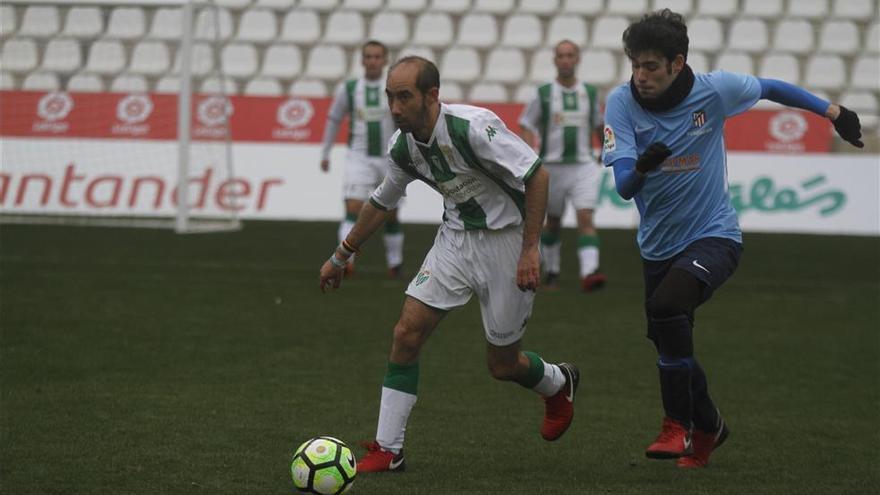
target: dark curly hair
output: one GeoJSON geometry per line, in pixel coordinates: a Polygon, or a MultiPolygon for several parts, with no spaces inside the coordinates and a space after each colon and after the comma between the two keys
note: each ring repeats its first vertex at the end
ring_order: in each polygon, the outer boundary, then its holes
{"type": "Polygon", "coordinates": [[[689,39],[687,33],[687,29],[682,16],[668,9],[661,10],[644,15],[640,20],[631,24],[624,32],[622,37],[626,55],[631,58],[643,53],[652,51],[661,53],[667,60],[672,61],[679,53],[687,60],[689,39]]]}

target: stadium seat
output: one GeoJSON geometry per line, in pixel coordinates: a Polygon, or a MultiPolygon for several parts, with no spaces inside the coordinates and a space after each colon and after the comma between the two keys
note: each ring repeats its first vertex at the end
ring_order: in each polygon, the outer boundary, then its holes
{"type": "Polygon", "coordinates": [[[819,55],[814,55],[807,61],[804,79],[804,83],[807,87],[821,89],[829,91],[837,91],[845,85],[846,79],[846,74],[844,62],[839,56],[831,54],[821,54],[819,55]]]}
{"type": "Polygon", "coordinates": [[[730,32],[727,49],[742,51],[751,53],[767,51],[768,45],[768,33],[766,23],[758,19],[738,19],[731,22],[730,27],[730,32]]]}
{"type": "Polygon", "coordinates": [[[535,84],[525,83],[520,85],[515,89],[512,101],[519,103],[528,103],[534,99],[537,95],[537,88],[535,84]]]}
{"type": "Polygon", "coordinates": [[[529,80],[536,83],[541,84],[551,81],[556,78],[556,69],[553,62],[554,54],[553,48],[547,48],[538,50],[533,53],[530,61],[529,80]]]}
{"type": "Polygon", "coordinates": [[[496,83],[486,82],[482,82],[473,85],[470,89],[468,97],[468,101],[472,102],[495,103],[502,103],[510,101],[507,92],[507,91],[503,85],[496,83]]]}
{"type": "Polygon", "coordinates": [[[73,92],[102,92],[106,89],[104,83],[101,77],[95,74],[84,72],[80,72],[71,77],[67,82],[67,90],[73,92]]]}
{"type": "Polygon", "coordinates": [[[75,72],[81,68],[83,59],[82,52],[79,42],[73,39],[59,38],[50,39],[44,49],[41,66],[43,70],[55,73],[67,74],[75,72]]]}
{"type": "Polygon", "coordinates": [[[13,90],[17,88],[16,83],[14,76],[10,73],[5,71],[0,71],[0,90],[13,90]]]}
{"type": "Polygon", "coordinates": [[[787,17],[804,18],[813,20],[822,19],[829,15],[829,9],[828,0],[798,0],[789,2],[788,6],[787,17]]]}
{"type": "Polygon", "coordinates": [[[520,0],[519,5],[519,12],[543,16],[548,16],[552,15],[559,10],[559,5],[558,0],[520,0]]]}
{"type": "Polygon", "coordinates": [[[261,75],[272,78],[291,79],[299,75],[302,69],[302,56],[299,47],[295,45],[283,44],[272,44],[267,48],[263,54],[263,62],[261,75]]]}
{"type": "Polygon", "coordinates": [[[226,95],[234,95],[238,93],[238,84],[234,81],[228,78],[222,78],[212,76],[203,80],[199,86],[199,91],[203,93],[220,93],[226,95]]]}
{"type": "Polygon", "coordinates": [[[413,44],[434,47],[444,47],[450,45],[453,39],[453,25],[452,21],[448,15],[444,13],[433,13],[429,12],[421,15],[416,19],[413,31],[413,44]]]}
{"type": "Polygon", "coordinates": [[[501,45],[528,49],[537,47],[541,45],[543,41],[543,37],[541,21],[537,16],[530,14],[515,14],[506,18],[502,27],[501,45]]]}
{"type": "MultiPolygon", "coordinates": [[[[631,79],[632,75],[632,64],[629,58],[625,54],[624,53],[620,59],[618,81],[618,83],[622,83],[627,82],[631,79]]],[[[688,63],[690,66],[691,62],[690,58],[692,55],[689,50],[688,59],[688,63]]],[[[696,68],[691,65],[692,69],[697,72],[696,68]]]]}
{"type": "Polygon", "coordinates": [[[460,84],[456,82],[446,81],[441,81],[440,94],[440,101],[448,103],[456,103],[465,101],[464,92],[460,84]]]}
{"type": "Polygon", "coordinates": [[[427,0],[388,0],[385,8],[389,11],[396,11],[408,13],[415,13],[425,11],[427,7],[427,0]]]}
{"type": "Polygon", "coordinates": [[[766,19],[778,19],[783,13],[783,0],[744,0],[744,4],[742,10],[742,15],[748,17],[756,17],[766,19]]]}
{"type": "Polygon", "coordinates": [[[14,34],[18,27],[15,9],[13,6],[6,4],[2,4],[0,7],[0,38],[6,38],[14,34]]]}
{"type": "Polygon", "coordinates": [[[248,78],[256,74],[258,67],[258,53],[255,47],[251,44],[239,43],[235,43],[224,46],[221,52],[221,70],[223,75],[237,79],[248,78]]]}
{"type": "Polygon", "coordinates": [[[328,96],[327,86],[321,81],[313,79],[299,79],[291,84],[288,93],[292,95],[304,97],[324,97],[328,96]]]}
{"type": "Polygon", "coordinates": [[[876,56],[869,56],[865,55],[857,58],[853,64],[850,82],[852,88],[876,91],[880,91],[880,57],[876,56]]]}
{"type": "Polygon", "coordinates": [[[603,4],[604,0],[564,0],[562,8],[562,13],[568,13],[577,14],[592,18],[601,13],[603,9],[603,4]]]}
{"type": "Polygon", "coordinates": [[[133,48],[129,68],[130,73],[141,74],[152,76],[158,76],[168,71],[171,66],[171,57],[167,46],[164,42],[158,41],[141,41],[133,48]]]}
{"type": "MultiPolygon", "coordinates": [[[[698,51],[693,51],[689,50],[687,58],[687,63],[695,73],[706,73],[711,70],[708,58],[705,53],[698,51]]],[[[631,75],[631,69],[629,61],[624,56],[625,63],[624,69],[631,75]]]]}
{"type": "Polygon", "coordinates": [[[267,43],[277,37],[277,24],[274,11],[264,9],[249,9],[244,12],[239,19],[238,30],[236,36],[237,40],[255,43],[267,43]]]}
{"type": "Polygon", "coordinates": [[[321,24],[317,12],[296,9],[286,14],[283,20],[280,40],[304,44],[310,44],[315,42],[321,37],[321,24]]]}
{"type": "Polygon", "coordinates": [[[648,11],[648,0],[607,0],[606,12],[611,15],[632,16],[640,16],[648,11]]]}
{"type": "Polygon", "coordinates": [[[60,26],[60,22],[58,9],[53,6],[35,6],[33,5],[26,8],[17,34],[19,36],[42,38],[50,37],[58,33],[60,26]]]}
{"type": "Polygon", "coordinates": [[[703,16],[715,17],[723,19],[729,19],[736,15],[738,11],[738,0],[698,0],[697,14],[703,16]]]}
{"type": "Polygon", "coordinates": [[[74,6],[68,11],[62,35],[67,37],[82,38],[96,38],[102,34],[104,29],[103,19],[99,8],[88,6],[74,6]]]}
{"type": "Polygon", "coordinates": [[[518,82],[525,77],[525,59],[521,51],[515,48],[496,48],[489,52],[486,62],[486,68],[483,81],[492,82],[511,83],[518,82]]]}
{"type": "Polygon", "coordinates": [[[359,11],[367,13],[372,13],[378,11],[382,6],[384,0],[343,0],[341,7],[341,9],[359,11]]]}
{"type": "Polygon", "coordinates": [[[327,20],[326,28],[324,36],[324,42],[352,46],[359,45],[364,41],[365,35],[364,21],[360,13],[352,11],[337,11],[330,14],[327,20]]]}
{"type": "Polygon", "coordinates": [[[360,50],[352,50],[350,55],[350,62],[348,65],[349,69],[347,74],[343,77],[348,78],[359,78],[363,76],[364,72],[362,62],[362,55],[360,50]]]}
{"type": "Polygon", "coordinates": [[[622,50],[622,43],[621,36],[623,32],[629,25],[629,22],[625,17],[600,17],[594,23],[592,37],[592,48],[607,48],[617,50],[622,50]]]}
{"type": "Polygon", "coordinates": [[[865,39],[865,51],[870,54],[875,54],[880,53],[880,21],[876,21],[868,27],[865,39]]]}
{"type": "MultiPolygon", "coordinates": [[[[191,53],[190,72],[192,76],[203,76],[214,70],[215,64],[215,53],[211,46],[205,43],[193,43],[191,53]]],[[[179,74],[181,65],[182,48],[178,48],[172,70],[173,74],[179,74]]]]}
{"type": "Polygon", "coordinates": [[[283,94],[283,89],[281,84],[278,80],[271,78],[260,77],[249,80],[246,84],[243,90],[243,94],[248,95],[271,96],[279,96],[283,94]]]}
{"type": "Polygon", "coordinates": [[[873,3],[877,0],[834,0],[832,12],[832,16],[838,18],[850,19],[863,22],[872,18],[874,8],[873,3]]]}
{"type": "Polygon", "coordinates": [[[125,51],[122,43],[116,40],[111,40],[104,39],[93,42],[89,50],[85,70],[89,72],[104,75],[112,75],[120,72],[126,67],[126,60],[125,51]]]}
{"type": "Polygon", "coordinates": [[[454,82],[471,82],[477,79],[481,73],[481,67],[478,53],[473,48],[467,47],[452,47],[446,51],[442,57],[439,70],[445,79],[454,82]]]}
{"type": "Polygon", "coordinates": [[[553,47],[560,41],[566,39],[570,40],[582,47],[586,46],[588,38],[588,30],[586,21],[580,16],[574,15],[560,15],[552,18],[549,24],[547,32],[547,45],[553,47]]]}
{"type": "Polygon", "coordinates": [[[111,81],[110,88],[110,92],[129,93],[146,93],[149,89],[147,81],[142,75],[123,74],[116,77],[111,81]]]}
{"type": "Polygon", "coordinates": [[[758,76],[764,78],[779,79],[795,85],[800,85],[800,65],[798,60],[794,55],[787,53],[769,53],[764,56],[759,66],[758,72],[758,76]]]}
{"type": "Polygon", "coordinates": [[[253,6],[255,8],[272,10],[286,12],[290,11],[295,5],[295,0],[255,0],[253,6]]]}
{"type": "Polygon", "coordinates": [[[111,38],[127,40],[131,40],[142,37],[146,31],[146,19],[144,10],[138,7],[117,7],[112,10],[107,25],[106,37],[111,38]]]}
{"type": "Polygon", "coordinates": [[[780,21],[774,33],[773,42],[773,50],[801,54],[805,54],[811,52],[814,48],[814,29],[812,25],[809,21],[802,19],[788,19],[780,21]]]}
{"type": "Polygon", "coordinates": [[[238,11],[246,9],[251,4],[251,0],[214,0],[215,4],[219,7],[225,8],[234,11],[238,11]]]}
{"type": "Polygon", "coordinates": [[[348,69],[344,50],[340,47],[335,45],[319,45],[312,48],[308,56],[306,66],[305,75],[312,78],[335,80],[343,77],[348,69]]]}
{"type": "MultiPolygon", "coordinates": [[[[515,6],[515,0],[475,0],[473,8],[473,12],[482,13],[487,13],[499,15],[505,15],[513,11],[515,6]]],[[[435,6],[439,2],[436,0],[434,2],[435,6]]]]}
{"type": "Polygon", "coordinates": [[[21,87],[22,90],[40,91],[57,91],[61,86],[58,76],[54,73],[37,71],[38,72],[33,72],[26,76],[22,82],[21,87]]]}
{"type": "Polygon", "coordinates": [[[158,79],[155,84],[154,92],[159,93],[170,93],[175,94],[180,91],[180,81],[178,77],[171,75],[167,75],[158,79]]]}
{"type": "Polygon", "coordinates": [[[498,29],[495,17],[488,14],[467,14],[460,19],[458,26],[459,32],[457,42],[461,46],[482,48],[486,48],[496,43],[498,38],[498,29]]]}
{"type": "Polygon", "coordinates": [[[459,15],[464,13],[471,9],[471,0],[432,0],[432,4],[428,10],[435,12],[445,12],[450,14],[459,15]]]}
{"type": "Polygon", "coordinates": [[[322,12],[329,12],[334,10],[337,8],[338,0],[299,0],[299,4],[297,8],[307,9],[314,10],[322,12]]]}
{"type": "Polygon", "coordinates": [[[4,43],[2,49],[2,55],[0,55],[0,67],[9,72],[18,74],[31,71],[38,65],[38,58],[37,45],[34,40],[23,38],[13,38],[4,43]]]}
{"type": "Polygon", "coordinates": [[[678,13],[685,17],[689,17],[693,11],[693,0],[653,0],[651,10],[655,11],[667,8],[674,12],[678,13]]]}
{"type": "Polygon", "coordinates": [[[723,36],[724,30],[722,24],[718,19],[710,17],[699,17],[692,20],[688,25],[688,35],[690,40],[689,47],[695,49],[702,50],[714,53],[722,48],[724,41],[723,36]]]}
{"type": "Polygon", "coordinates": [[[429,47],[411,45],[401,48],[398,52],[395,58],[398,59],[410,55],[420,56],[437,64],[437,59],[434,50],[429,47]]]}
{"type": "Polygon", "coordinates": [[[233,23],[231,14],[227,9],[213,8],[204,8],[197,13],[195,17],[194,30],[194,39],[198,40],[219,41],[225,41],[229,40],[233,32],[233,23]]]}
{"type": "Polygon", "coordinates": [[[856,91],[843,93],[839,99],[840,104],[858,113],[861,124],[865,129],[874,130],[878,129],[879,111],[877,99],[873,93],[861,91],[856,91]]]}
{"type": "Polygon", "coordinates": [[[747,53],[737,52],[723,52],[716,58],[714,69],[743,74],[754,74],[754,67],[752,59],[747,53]]]}
{"type": "Polygon", "coordinates": [[[577,73],[579,79],[584,82],[590,83],[594,85],[603,86],[616,82],[618,77],[618,71],[614,56],[611,51],[605,50],[597,50],[589,49],[582,52],[580,64],[577,73]]]}
{"type": "Polygon", "coordinates": [[[154,14],[150,30],[148,34],[149,38],[160,40],[177,40],[181,38],[182,34],[182,13],[180,8],[159,8],[154,14]]]}
{"type": "Polygon", "coordinates": [[[818,51],[824,53],[830,53],[846,55],[851,55],[859,50],[859,36],[857,27],[853,22],[846,20],[839,20],[825,22],[820,30],[818,51]]]}
{"type": "Polygon", "coordinates": [[[409,38],[409,24],[405,15],[400,12],[380,12],[373,17],[370,23],[369,38],[380,41],[390,47],[398,47],[405,43],[409,38]]]}

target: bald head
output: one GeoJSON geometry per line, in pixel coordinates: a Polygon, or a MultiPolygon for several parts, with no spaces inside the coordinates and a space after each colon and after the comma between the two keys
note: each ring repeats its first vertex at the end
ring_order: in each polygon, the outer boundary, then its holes
{"type": "Polygon", "coordinates": [[[389,76],[399,68],[402,74],[404,72],[414,77],[413,84],[423,95],[427,94],[431,89],[440,87],[439,72],[435,64],[429,60],[418,56],[407,56],[400,59],[392,65],[389,71],[389,76]]]}

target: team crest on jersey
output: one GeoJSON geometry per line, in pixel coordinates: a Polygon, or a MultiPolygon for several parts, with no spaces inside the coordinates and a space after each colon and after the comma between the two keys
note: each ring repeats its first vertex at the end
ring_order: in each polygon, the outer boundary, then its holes
{"type": "Polygon", "coordinates": [[[431,275],[431,271],[426,269],[422,269],[416,276],[415,281],[415,285],[418,286],[425,282],[429,279],[431,275]]]}
{"type": "Polygon", "coordinates": [[[614,132],[610,125],[606,125],[604,128],[604,152],[613,152],[616,148],[616,142],[614,132]]]}
{"type": "Polygon", "coordinates": [[[693,113],[692,116],[693,126],[698,128],[703,126],[706,122],[706,111],[701,109],[693,113]]]}

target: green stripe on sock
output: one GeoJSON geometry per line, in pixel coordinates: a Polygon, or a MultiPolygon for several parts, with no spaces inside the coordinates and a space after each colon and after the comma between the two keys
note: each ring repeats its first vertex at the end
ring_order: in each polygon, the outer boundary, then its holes
{"type": "Polygon", "coordinates": [[[401,226],[399,222],[386,222],[384,225],[384,232],[390,234],[397,233],[401,232],[401,226]]]}
{"type": "Polygon", "coordinates": [[[357,213],[349,213],[345,215],[345,221],[356,222],[358,215],[357,213]]]}
{"type": "Polygon", "coordinates": [[[535,387],[544,378],[544,363],[540,357],[536,353],[528,351],[524,351],[523,353],[529,360],[529,368],[527,374],[516,382],[522,386],[530,389],[535,387]]]}
{"type": "Polygon", "coordinates": [[[414,395],[417,395],[417,391],[419,372],[419,366],[418,361],[412,364],[406,365],[395,364],[389,361],[383,385],[385,387],[414,395]]]}
{"type": "Polygon", "coordinates": [[[599,235],[581,235],[578,239],[578,247],[581,248],[585,247],[594,246],[598,248],[600,246],[599,235]]]}
{"type": "Polygon", "coordinates": [[[541,244],[551,246],[549,245],[554,245],[558,243],[560,239],[559,238],[559,234],[555,233],[543,232],[540,239],[541,244]]]}

